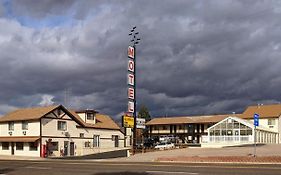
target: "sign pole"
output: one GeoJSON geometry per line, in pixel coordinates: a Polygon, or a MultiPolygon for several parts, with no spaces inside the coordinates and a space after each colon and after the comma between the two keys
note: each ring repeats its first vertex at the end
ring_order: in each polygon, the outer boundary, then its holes
{"type": "Polygon", "coordinates": [[[256,135],[256,124],[254,127],[254,157],[256,157],[256,138],[257,140],[256,135]]]}
{"type": "Polygon", "coordinates": [[[255,113],[254,116],[254,157],[256,157],[256,139],[257,141],[256,127],[259,126],[259,114],[255,113]]]}
{"type": "Polygon", "coordinates": [[[131,42],[133,46],[129,46],[128,51],[129,62],[128,67],[129,74],[128,75],[128,83],[130,86],[130,88],[128,88],[128,99],[129,97],[128,106],[128,112],[132,114],[134,119],[133,134],[133,154],[135,154],[137,143],[136,137],[137,135],[136,131],[137,127],[136,128],[137,120],[137,114],[136,107],[137,109],[136,94],[136,45],[139,44],[140,38],[139,38],[136,36],[140,33],[135,31],[136,30],[136,26],[134,26],[131,31],[130,30],[129,36],[132,36],[131,42]]]}
{"type": "Polygon", "coordinates": [[[136,117],[137,119],[136,112],[136,49],[135,45],[133,46],[134,50],[134,115],[133,113],[134,119],[133,135],[133,154],[135,154],[136,150],[136,143],[137,145],[136,141],[137,143],[136,136],[137,136],[136,131],[136,117]]]}

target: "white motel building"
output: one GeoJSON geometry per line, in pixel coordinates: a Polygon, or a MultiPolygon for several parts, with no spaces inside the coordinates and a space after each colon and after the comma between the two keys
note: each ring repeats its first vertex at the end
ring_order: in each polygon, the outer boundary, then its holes
{"type": "Polygon", "coordinates": [[[20,109],[12,112],[0,118],[0,155],[11,155],[24,156],[45,157],[74,156],[78,156],[124,149],[124,136],[119,127],[109,116],[100,114],[93,110],[76,111],[76,112],[68,110],[60,104],[56,106],[41,107],[20,109]]]}
{"type": "Polygon", "coordinates": [[[158,138],[163,137],[169,137],[178,138],[181,143],[190,144],[199,144],[203,147],[217,147],[238,145],[249,144],[253,144],[256,138],[256,143],[273,144],[277,144],[281,143],[281,104],[276,104],[272,105],[264,105],[250,106],[241,114],[212,115],[196,116],[168,117],[155,118],[146,123],[150,137],[158,138]],[[259,126],[254,127],[254,120],[253,118],[254,114],[259,114],[259,126]]]}

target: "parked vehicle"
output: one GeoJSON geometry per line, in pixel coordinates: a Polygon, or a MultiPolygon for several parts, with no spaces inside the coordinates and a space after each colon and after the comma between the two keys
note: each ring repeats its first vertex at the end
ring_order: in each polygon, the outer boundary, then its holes
{"type": "Polygon", "coordinates": [[[155,140],[151,138],[147,138],[149,139],[145,139],[144,142],[144,147],[147,148],[151,148],[155,146],[155,140]]]}
{"type": "Polygon", "coordinates": [[[171,149],[175,147],[174,143],[161,143],[157,145],[153,148],[162,150],[167,149],[171,149]]]}

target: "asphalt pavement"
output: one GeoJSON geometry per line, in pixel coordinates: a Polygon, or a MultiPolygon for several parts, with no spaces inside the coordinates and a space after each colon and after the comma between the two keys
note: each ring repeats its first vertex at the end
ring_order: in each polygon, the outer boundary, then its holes
{"type": "Polygon", "coordinates": [[[144,163],[114,162],[85,161],[59,160],[40,160],[36,161],[26,160],[2,160],[0,163],[0,174],[15,175],[51,175],[49,174],[62,175],[66,174],[69,175],[130,175],[161,175],[169,174],[194,175],[235,175],[239,174],[248,175],[276,175],[281,174],[281,166],[273,164],[221,164],[177,163],[168,163],[154,162],[144,163]]]}

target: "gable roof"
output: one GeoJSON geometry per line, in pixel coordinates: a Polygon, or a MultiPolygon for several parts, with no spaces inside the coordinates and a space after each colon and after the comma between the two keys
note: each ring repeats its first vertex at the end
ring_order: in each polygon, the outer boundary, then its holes
{"type": "MultiPolygon", "coordinates": [[[[160,125],[177,124],[183,124],[200,123],[215,123],[220,121],[226,118],[232,114],[226,114],[224,115],[214,115],[196,116],[191,116],[173,117],[165,117],[155,118],[146,123],[146,125],[160,125]]],[[[240,114],[235,114],[238,115],[240,114]]]]}
{"type": "Polygon", "coordinates": [[[107,129],[120,130],[120,128],[109,116],[100,114],[96,114],[97,123],[96,124],[92,124],[86,123],[82,120],[78,114],[71,110],[66,109],[66,108],[61,105],[57,105],[55,106],[39,107],[27,108],[19,109],[9,113],[0,118],[0,123],[12,121],[36,120],[38,120],[47,114],[58,108],[62,108],[71,118],[83,127],[94,128],[107,129]]]}
{"type": "MultiPolygon", "coordinates": [[[[217,123],[206,129],[209,130],[228,120],[229,119],[231,119],[243,124],[251,128],[252,129],[254,129],[254,123],[251,121],[246,120],[239,118],[235,116],[230,116],[217,123]]],[[[257,126],[256,129],[265,131],[274,133],[278,133],[268,128],[265,128],[261,126],[257,126]]]]}
{"type": "Polygon", "coordinates": [[[250,106],[245,110],[241,116],[241,118],[247,119],[252,118],[253,118],[254,114],[256,113],[260,115],[260,118],[266,118],[279,117],[281,113],[281,104],[273,104],[271,105],[262,105],[250,106]]]}
{"type": "Polygon", "coordinates": [[[96,123],[94,124],[87,123],[82,120],[81,118],[75,111],[71,110],[70,109],[70,113],[78,120],[83,123],[83,126],[89,128],[106,129],[120,130],[120,127],[112,120],[110,116],[106,115],[100,114],[99,113],[95,115],[96,117],[96,123]]]}
{"type": "Polygon", "coordinates": [[[61,105],[58,105],[56,106],[39,107],[29,108],[19,109],[11,112],[7,114],[0,118],[0,122],[18,121],[29,120],[34,120],[39,119],[48,113],[59,107],[61,105]]]}
{"type": "Polygon", "coordinates": [[[93,125],[94,124],[89,124],[87,125],[91,125],[93,126],[91,127],[97,128],[112,129],[120,129],[120,128],[108,115],[100,114],[96,114],[96,124],[93,125]]]}

